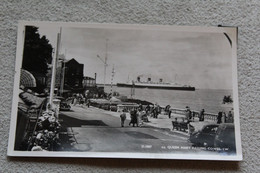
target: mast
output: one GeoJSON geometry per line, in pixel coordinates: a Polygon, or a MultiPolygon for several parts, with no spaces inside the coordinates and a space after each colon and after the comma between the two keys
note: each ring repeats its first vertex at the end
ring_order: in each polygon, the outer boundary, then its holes
{"type": "Polygon", "coordinates": [[[104,92],[105,90],[106,76],[106,70],[107,64],[108,52],[107,54],[108,48],[108,39],[106,39],[106,51],[105,56],[104,69],[104,92]]]}
{"type": "Polygon", "coordinates": [[[113,66],[111,78],[111,83],[110,96],[111,94],[110,103],[110,107],[111,105],[111,100],[113,92],[113,87],[112,89],[113,85],[113,79],[115,74],[114,65],[113,66]]]}
{"type": "Polygon", "coordinates": [[[97,57],[98,58],[103,62],[104,66],[104,82],[103,80],[104,84],[103,82],[104,92],[105,90],[106,76],[106,69],[108,65],[107,63],[108,55],[107,51],[108,49],[108,39],[106,39],[106,47],[105,60],[103,60],[98,54],[97,57]]]}

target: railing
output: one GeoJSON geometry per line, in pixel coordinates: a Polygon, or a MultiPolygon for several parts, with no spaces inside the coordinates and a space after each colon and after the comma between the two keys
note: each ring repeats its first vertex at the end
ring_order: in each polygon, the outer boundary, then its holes
{"type": "MultiPolygon", "coordinates": [[[[172,113],[181,115],[185,115],[185,109],[182,109],[172,108],[170,109],[172,113]]],[[[165,108],[161,108],[164,110],[165,110],[165,108]]]]}
{"type": "MultiPolygon", "coordinates": [[[[116,105],[110,105],[113,109],[114,111],[121,112],[123,110],[130,112],[130,110],[134,108],[138,108],[140,106],[137,104],[120,104],[116,105]]],[[[217,119],[217,114],[204,112],[204,120],[212,121],[216,121],[217,119]]],[[[170,108],[172,109],[170,109],[173,114],[184,115],[186,115],[186,109],[170,108]]],[[[199,118],[200,111],[191,110],[191,117],[194,118],[199,118]]],[[[108,104],[96,104],[98,105],[92,104],[93,106],[105,109],[107,109],[104,107],[109,106],[108,104]]],[[[159,107],[161,108],[161,112],[165,112],[165,107],[159,107]]],[[[142,105],[143,109],[145,109],[146,105],[142,105]]],[[[151,106],[151,110],[153,107],[154,106],[151,106]]]]}
{"type": "Polygon", "coordinates": [[[205,120],[206,119],[213,121],[217,121],[217,114],[209,113],[204,113],[205,120]]]}
{"type": "Polygon", "coordinates": [[[132,105],[117,105],[117,112],[122,112],[122,110],[127,110],[125,111],[130,112],[130,110],[134,108],[138,108],[140,106],[138,104],[134,104],[132,105]]]}
{"type": "MultiPolygon", "coordinates": [[[[212,121],[217,121],[217,114],[204,112],[204,119],[212,121]]],[[[170,108],[172,109],[170,109],[172,113],[181,115],[185,115],[186,113],[186,109],[170,108]]],[[[192,119],[193,117],[195,118],[199,118],[200,111],[199,113],[199,111],[195,111],[191,110],[192,119]]],[[[161,107],[164,112],[165,108],[163,107],[161,107]]]]}

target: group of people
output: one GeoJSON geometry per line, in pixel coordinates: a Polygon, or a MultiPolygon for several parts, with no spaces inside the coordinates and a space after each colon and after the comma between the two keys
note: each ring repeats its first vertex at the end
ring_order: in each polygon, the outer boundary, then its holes
{"type": "Polygon", "coordinates": [[[89,99],[87,99],[87,97],[82,94],[76,93],[78,94],[74,94],[73,96],[72,103],[75,107],[76,104],[80,105],[84,105],[85,103],[89,108],[90,104],[89,99]]]}
{"type": "Polygon", "coordinates": [[[145,112],[139,109],[138,110],[136,109],[132,109],[130,112],[130,119],[131,119],[129,123],[129,127],[132,123],[133,128],[134,126],[135,128],[135,124],[137,127],[142,125],[143,121],[142,123],[142,116],[144,116],[145,112]]]}
{"type": "MultiPolygon", "coordinates": [[[[162,108],[157,104],[155,104],[152,106],[150,105],[144,106],[140,104],[137,108],[134,108],[129,111],[130,115],[130,121],[129,126],[132,125],[133,127],[137,126],[138,127],[142,125],[143,123],[143,121],[148,122],[148,117],[149,117],[157,119],[159,114],[162,112],[162,108]]],[[[124,123],[126,119],[126,114],[127,110],[125,109],[123,109],[121,114],[120,115],[121,122],[121,126],[124,127],[124,123]]],[[[168,104],[164,110],[171,119],[171,114],[170,105],[169,106],[168,104]]]]}
{"type": "MultiPolygon", "coordinates": [[[[224,123],[233,123],[234,120],[232,111],[229,111],[227,115],[225,112],[220,111],[217,116],[217,124],[224,123]]],[[[188,121],[194,121],[194,119],[196,115],[196,114],[193,110],[192,112],[188,106],[187,105],[185,112],[185,116],[188,121]]],[[[199,112],[198,117],[199,121],[204,121],[205,115],[205,110],[203,109],[199,112]]]]}
{"type": "MultiPolygon", "coordinates": [[[[161,108],[160,106],[156,104],[153,106],[148,105],[144,107],[141,103],[138,107],[134,108],[133,108],[129,111],[130,115],[130,121],[129,126],[132,125],[133,127],[138,126],[136,127],[142,126],[143,122],[148,122],[148,116],[152,118],[158,118],[158,116],[161,112],[161,108]]],[[[121,126],[124,127],[124,123],[126,119],[126,114],[127,110],[125,109],[123,109],[121,115],[120,114],[121,122],[121,126]]]]}
{"type": "MultiPolygon", "coordinates": [[[[130,111],[130,119],[129,126],[132,125],[133,127],[138,126],[136,127],[142,126],[143,122],[144,121],[148,121],[148,118],[145,111],[140,109],[134,108],[130,111]]],[[[127,110],[125,109],[123,109],[121,115],[120,113],[121,127],[124,127],[124,125],[126,118],[126,114],[127,110]]]]}
{"type": "Polygon", "coordinates": [[[227,115],[225,112],[219,112],[217,118],[217,124],[226,123],[233,123],[234,121],[234,119],[232,111],[229,111],[227,115]]]}
{"type": "Polygon", "coordinates": [[[162,109],[161,108],[158,104],[156,104],[152,107],[148,105],[145,109],[146,114],[149,115],[151,116],[149,117],[156,118],[157,119],[159,114],[160,114],[162,109]]]}
{"type": "MultiPolygon", "coordinates": [[[[186,105],[185,116],[188,121],[194,121],[196,114],[196,112],[189,110],[191,109],[187,106],[186,105]]],[[[202,108],[198,115],[199,121],[204,121],[205,115],[205,110],[203,109],[202,108]]]]}
{"type": "MultiPolygon", "coordinates": [[[[144,108],[141,104],[138,108],[134,108],[129,112],[130,114],[130,121],[129,126],[132,125],[133,127],[137,126],[137,127],[142,125],[144,120],[148,122],[148,116],[150,116],[152,118],[158,118],[158,116],[161,112],[161,107],[157,104],[153,106],[148,105],[144,108]]],[[[204,121],[205,117],[205,110],[203,109],[200,110],[200,112],[191,111],[190,107],[186,106],[185,115],[185,119],[189,122],[194,121],[195,117],[198,117],[199,122],[200,121],[204,121]]],[[[229,111],[227,115],[225,112],[219,112],[217,118],[217,122],[218,124],[223,123],[233,123],[234,119],[233,120],[233,115],[232,111],[229,111]]],[[[124,123],[126,119],[126,114],[127,110],[125,108],[120,115],[121,121],[121,126],[124,127],[124,123]]],[[[164,110],[164,111],[168,116],[169,119],[171,119],[171,115],[172,111],[170,108],[172,107],[169,105],[167,105],[164,110]]]]}

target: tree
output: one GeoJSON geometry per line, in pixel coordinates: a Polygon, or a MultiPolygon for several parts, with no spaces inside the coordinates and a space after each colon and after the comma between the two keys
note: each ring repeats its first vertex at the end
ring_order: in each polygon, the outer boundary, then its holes
{"type": "Polygon", "coordinates": [[[22,68],[31,72],[34,73],[45,75],[47,72],[48,67],[48,63],[50,63],[52,59],[52,52],[53,48],[52,47],[50,43],[49,45],[49,40],[44,36],[40,37],[40,35],[38,32],[38,27],[32,26],[26,26],[25,33],[24,51],[23,55],[23,59],[22,68]]]}
{"type": "Polygon", "coordinates": [[[46,87],[46,75],[48,71],[48,64],[50,64],[52,60],[52,51],[53,49],[51,44],[49,44],[49,40],[44,36],[41,37],[38,31],[38,27],[32,26],[26,26],[25,31],[25,35],[24,48],[23,57],[22,68],[32,73],[36,79],[36,83],[37,87],[35,88],[30,88],[34,91],[39,93],[43,92],[46,87]]]}

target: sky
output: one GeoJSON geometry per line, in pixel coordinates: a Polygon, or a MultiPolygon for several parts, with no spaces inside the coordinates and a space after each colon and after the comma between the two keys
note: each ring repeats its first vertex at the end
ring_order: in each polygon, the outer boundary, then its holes
{"type": "MultiPolygon", "coordinates": [[[[61,48],[60,53],[65,54],[67,60],[74,58],[80,63],[84,64],[84,76],[94,77],[94,74],[97,73],[97,83],[104,83],[104,64],[97,56],[97,55],[104,61],[107,53],[106,83],[111,83],[112,69],[114,67],[115,74],[113,79],[113,83],[124,82],[136,80],[137,76],[141,75],[146,78],[149,76],[156,81],[161,78],[166,82],[195,86],[196,88],[219,89],[232,89],[232,62],[231,47],[229,41],[223,33],[190,32],[140,29],[124,29],[116,28],[112,29],[106,28],[90,28],[62,27],[61,38],[61,48]]],[[[46,26],[39,27],[39,32],[41,36],[45,35],[49,40],[53,47],[56,47],[57,34],[60,28],[52,26],[46,26]]]]}

